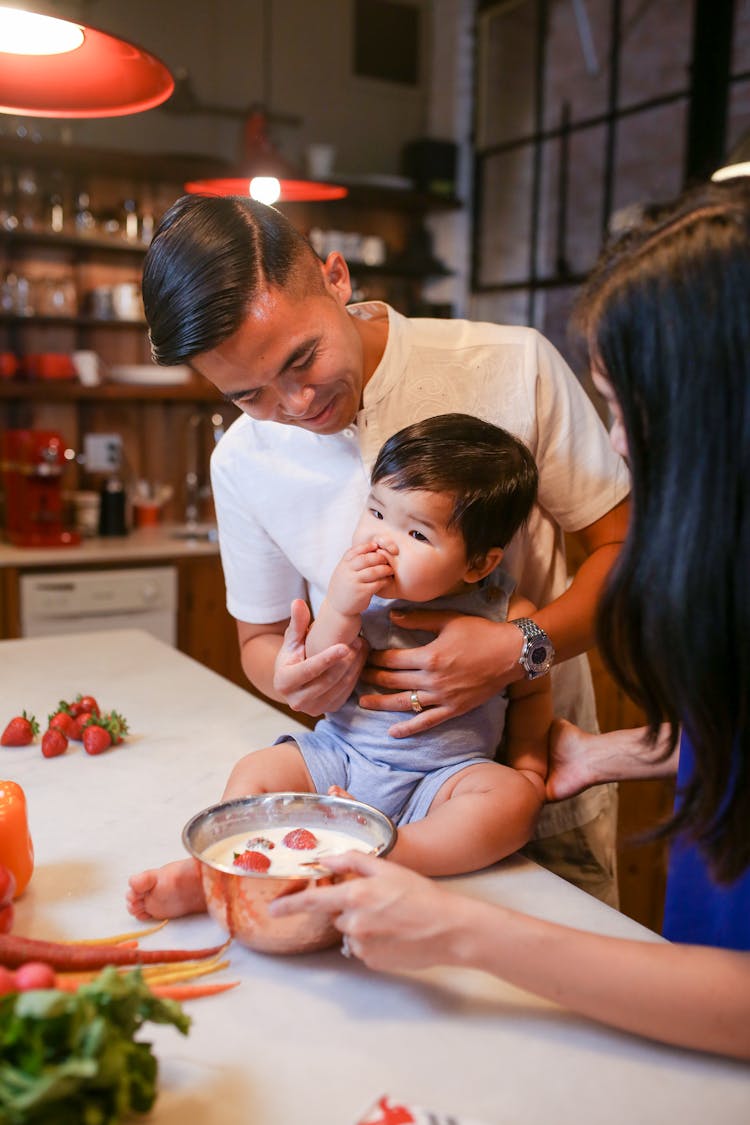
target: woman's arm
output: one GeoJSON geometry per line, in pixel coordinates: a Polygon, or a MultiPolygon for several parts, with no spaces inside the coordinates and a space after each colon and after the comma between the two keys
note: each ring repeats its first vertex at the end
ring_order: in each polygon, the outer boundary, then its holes
{"type": "Polygon", "coordinates": [[[352,872],[365,877],[275,900],[269,910],[277,916],[307,909],[332,915],[338,928],[348,936],[350,949],[371,968],[380,970],[417,969],[439,964],[483,969],[517,986],[605,1024],[669,1044],[750,1060],[750,953],[605,937],[538,919],[448,891],[437,884],[395,864],[355,852],[343,857],[327,858],[327,866],[338,872],[352,872]]]}

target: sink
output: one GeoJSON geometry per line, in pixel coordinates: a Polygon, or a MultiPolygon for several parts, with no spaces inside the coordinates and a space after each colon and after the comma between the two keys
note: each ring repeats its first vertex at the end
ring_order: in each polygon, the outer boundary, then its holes
{"type": "Polygon", "coordinates": [[[170,537],[178,539],[191,540],[198,540],[210,542],[218,542],[218,530],[216,524],[196,523],[185,523],[174,525],[170,528],[168,533],[170,537]]]}

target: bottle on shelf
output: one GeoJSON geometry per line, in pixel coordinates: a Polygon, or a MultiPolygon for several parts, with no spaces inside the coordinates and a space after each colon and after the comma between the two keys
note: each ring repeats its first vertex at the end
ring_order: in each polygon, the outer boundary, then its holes
{"type": "Polygon", "coordinates": [[[48,195],[46,201],[46,221],[43,225],[49,231],[56,234],[64,232],[66,223],[66,215],[62,172],[54,171],[51,176],[48,195]]]}
{"type": "Polygon", "coordinates": [[[34,168],[26,166],[19,169],[17,177],[17,211],[19,228],[25,231],[34,231],[40,229],[40,204],[38,179],[34,168]]]}
{"type": "Polygon", "coordinates": [[[75,202],[74,222],[75,232],[79,235],[84,236],[93,234],[95,230],[96,224],[93,214],[90,208],[90,198],[89,193],[85,190],[81,190],[76,193],[75,202]]]}
{"type": "Polygon", "coordinates": [[[136,200],[132,198],[127,198],[123,200],[122,207],[123,217],[121,227],[123,236],[129,241],[137,241],[139,234],[139,223],[138,206],[136,200]]]}

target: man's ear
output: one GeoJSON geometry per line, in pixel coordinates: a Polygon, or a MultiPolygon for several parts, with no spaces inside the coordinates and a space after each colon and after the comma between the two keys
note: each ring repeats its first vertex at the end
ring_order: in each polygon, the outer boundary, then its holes
{"type": "Polygon", "coordinates": [[[347,263],[339,251],[332,251],[321,265],[325,286],[330,295],[334,296],[342,305],[346,305],[352,296],[352,285],[347,263]]]}
{"type": "Polygon", "coordinates": [[[499,563],[503,559],[504,551],[501,547],[490,548],[486,555],[474,559],[472,563],[468,568],[464,576],[464,581],[471,583],[476,583],[488,575],[499,563]]]}

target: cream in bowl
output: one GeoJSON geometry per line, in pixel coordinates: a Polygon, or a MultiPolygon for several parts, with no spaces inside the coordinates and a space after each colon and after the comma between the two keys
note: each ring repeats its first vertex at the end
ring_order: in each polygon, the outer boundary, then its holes
{"type": "Polygon", "coordinates": [[[312,794],[274,793],[235,799],[207,808],[193,817],[183,829],[183,844],[198,862],[209,914],[233,937],[251,949],[262,952],[293,953],[323,949],[340,941],[340,934],[327,918],[302,913],[276,919],[268,915],[267,905],[277,897],[296,892],[311,884],[324,885],[343,879],[325,869],[325,855],[355,850],[383,856],[393,847],[397,833],[389,818],[373,807],[349,799],[312,794]]]}

